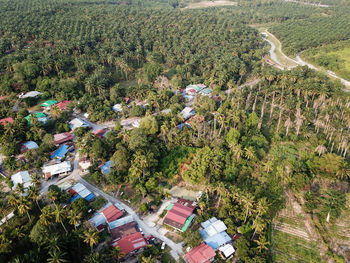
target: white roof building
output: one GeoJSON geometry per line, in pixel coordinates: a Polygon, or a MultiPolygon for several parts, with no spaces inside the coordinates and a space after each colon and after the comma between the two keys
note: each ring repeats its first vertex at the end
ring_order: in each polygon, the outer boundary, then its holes
{"type": "Polygon", "coordinates": [[[79,118],[75,118],[69,122],[70,128],[73,130],[80,127],[89,127],[89,124],[79,118]]]}
{"type": "Polygon", "coordinates": [[[226,259],[228,258],[235,253],[235,251],[234,247],[230,244],[227,244],[219,248],[219,250],[226,259]]]}
{"type": "Polygon", "coordinates": [[[118,112],[122,112],[122,104],[116,104],[112,107],[113,111],[118,112]]]}
{"type": "Polygon", "coordinates": [[[214,217],[210,219],[200,224],[204,228],[204,230],[207,234],[210,237],[227,230],[227,228],[223,221],[217,219],[217,218],[214,217]]]}
{"type": "Polygon", "coordinates": [[[28,171],[22,171],[12,175],[11,178],[11,179],[13,183],[13,188],[15,188],[17,184],[23,184],[24,188],[25,188],[29,187],[32,183],[32,180],[28,171]]]}
{"type": "Polygon", "coordinates": [[[48,177],[65,173],[70,172],[72,169],[70,161],[66,161],[56,164],[42,167],[42,168],[43,173],[46,175],[46,179],[48,177]]]}
{"type": "Polygon", "coordinates": [[[194,115],[195,115],[195,111],[190,107],[186,107],[180,112],[182,113],[180,113],[185,120],[189,118],[194,115]]]}
{"type": "Polygon", "coordinates": [[[26,94],[22,94],[18,97],[25,99],[23,98],[30,98],[28,97],[35,98],[42,94],[41,92],[35,91],[29,91],[31,92],[27,92],[26,94]]]}

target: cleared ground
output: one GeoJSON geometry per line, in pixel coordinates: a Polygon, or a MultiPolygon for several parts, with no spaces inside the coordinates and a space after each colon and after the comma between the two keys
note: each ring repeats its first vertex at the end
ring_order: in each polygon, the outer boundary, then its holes
{"type": "Polygon", "coordinates": [[[187,5],[184,9],[188,9],[205,8],[212,7],[229,6],[236,6],[237,4],[237,2],[228,1],[224,0],[219,0],[217,1],[204,1],[196,3],[191,3],[187,5]]]}

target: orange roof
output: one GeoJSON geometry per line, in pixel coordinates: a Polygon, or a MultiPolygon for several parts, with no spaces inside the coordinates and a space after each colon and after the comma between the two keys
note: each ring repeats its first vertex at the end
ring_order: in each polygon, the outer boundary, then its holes
{"type": "Polygon", "coordinates": [[[101,212],[109,223],[114,221],[121,217],[123,214],[123,212],[118,209],[115,205],[112,204],[106,208],[101,212]]]}
{"type": "Polygon", "coordinates": [[[185,259],[187,263],[205,263],[210,262],[210,260],[214,258],[216,254],[214,250],[209,246],[204,243],[202,243],[202,244],[192,249],[186,254],[184,255],[184,259],[185,259]]]}
{"type": "Polygon", "coordinates": [[[8,118],[4,118],[0,120],[0,124],[4,126],[5,125],[8,123],[13,123],[14,121],[12,117],[6,117],[8,118]]]}

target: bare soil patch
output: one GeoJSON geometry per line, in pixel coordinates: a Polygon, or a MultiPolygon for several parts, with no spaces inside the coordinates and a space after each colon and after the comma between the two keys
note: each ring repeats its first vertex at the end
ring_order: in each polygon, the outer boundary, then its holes
{"type": "Polygon", "coordinates": [[[183,239],[182,239],[181,235],[178,234],[173,232],[168,232],[164,235],[168,238],[171,239],[174,243],[178,244],[178,243],[182,242],[183,239]]]}
{"type": "Polygon", "coordinates": [[[212,7],[229,6],[236,6],[237,4],[237,2],[235,2],[224,0],[220,0],[216,1],[204,1],[196,3],[191,3],[183,9],[190,9],[203,8],[212,7]]]}

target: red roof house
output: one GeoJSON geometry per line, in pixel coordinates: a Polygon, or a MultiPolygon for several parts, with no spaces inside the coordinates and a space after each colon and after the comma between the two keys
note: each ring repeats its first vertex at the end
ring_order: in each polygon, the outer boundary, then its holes
{"type": "Polygon", "coordinates": [[[61,110],[65,110],[67,109],[67,105],[73,102],[71,101],[63,101],[56,104],[56,106],[61,110]]]}
{"type": "Polygon", "coordinates": [[[123,216],[123,212],[119,210],[116,206],[112,204],[100,212],[103,214],[107,221],[109,223],[114,221],[123,216]]]}
{"type": "Polygon", "coordinates": [[[209,246],[204,243],[202,243],[202,244],[192,249],[186,254],[184,256],[185,262],[190,263],[207,263],[211,262],[214,258],[216,254],[214,250],[209,246]]]}
{"type": "Polygon", "coordinates": [[[143,248],[147,246],[147,242],[146,241],[140,232],[138,232],[133,234],[132,234],[125,237],[121,239],[114,243],[113,242],[113,247],[117,247],[118,246],[123,253],[128,254],[136,250],[143,248]]]}
{"type": "Polygon", "coordinates": [[[63,132],[65,133],[55,134],[54,137],[55,144],[60,144],[73,140],[73,135],[68,132],[63,132]]]}
{"type": "Polygon", "coordinates": [[[14,121],[12,117],[8,117],[6,118],[0,119],[0,124],[4,126],[8,123],[13,123],[14,121]]]}
{"type": "Polygon", "coordinates": [[[97,130],[93,132],[94,134],[95,135],[99,138],[103,138],[101,137],[105,134],[106,130],[104,129],[100,129],[98,130],[97,130]]]}
{"type": "Polygon", "coordinates": [[[192,205],[193,202],[188,201],[184,199],[179,198],[177,202],[173,205],[166,215],[163,222],[168,225],[181,230],[185,223],[188,217],[191,216],[196,206],[192,205]]]}

